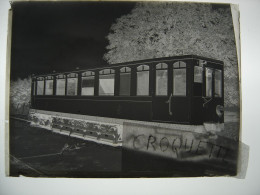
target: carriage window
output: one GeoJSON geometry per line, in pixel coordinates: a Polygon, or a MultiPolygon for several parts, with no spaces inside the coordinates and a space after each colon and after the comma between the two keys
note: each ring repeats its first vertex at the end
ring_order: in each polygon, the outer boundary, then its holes
{"type": "Polygon", "coordinates": [[[56,85],[56,95],[65,95],[65,75],[59,75],[57,76],[56,85]]]}
{"type": "Polygon", "coordinates": [[[214,93],[215,97],[222,97],[222,71],[220,70],[215,70],[215,95],[214,93]]]}
{"type": "Polygon", "coordinates": [[[37,78],[37,95],[43,95],[44,93],[44,79],[42,78],[37,78]]]}
{"type": "Polygon", "coordinates": [[[168,70],[167,72],[168,65],[164,63],[161,63],[156,65],[156,95],[167,95],[167,91],[168,85],[167,86],[168,80],[168,70]]]}
{"type": "Polygon", "coordinates": [[[128,96],[130,95],[130,91],[131,75],[131,69],[128,67],[124,67],[120,69],[120,84],[119,95],[124,96],[128,96]]]}
{"type": "Polygon", "coordinates": [[[203,77],[203,68],[198,66],[194,66],[194,82],[197,83],[202,83],[203,77]]]}
{"type": "Polygon", "coordinates": [[[206,97],[212,97],[212,76],[213,70],[209,68],[206,68],[206,97]]]}
{"type": "Polygon", "coordinates": [[[46,81],[45,88],[45,95],[53,95],[53,80],[46,80],[45,83],[46,81]]]}
{"type": "Polygon", "coordinates": [[[67,95],[77,95],[78,83],[78,74],[74,73],[71,73],[67,75],[67,95]]]}
{"type": "Polygon", "coordinates": [[[175,62],[173,65],[173,95],[180,96],[186,96],[186,65],[185,63],[181,61],[182,62],[175,62]]]}
{"type": "Polygon", "coordinates": [[[194,96],[202,96],[202,90],[203,74],[203,67],[198,66],[194,66],[194,88],[193,90],[194,96]]]}
{"type": "Polygon", "coordinates": [[[91,71],[87,71],[89,72],[82,73],[82,82],[81,86],[82,88],[81,93],[82,95],[86,95],[93,96],[94,94],[94,85],[95,73],[91,71]]]}
{"type": "Polygon", "coordinates": [[[137,95],[149,95],[149,66],[147,65],[142,65],[137,67],[137,95]]]}
{"type": "Polygon", "coordinates": [[[46,76],[45,83],[45,95],[53,95],[53,77],[52,76],[48,76],[47,78],[46,76]]]}
{"type": "Polygon", "coordinates": [[[114,75],[115,71],[112,69],[106,69],[99,72],[99,95],[109,95],[113,96],[114,94],[114,75]]]}

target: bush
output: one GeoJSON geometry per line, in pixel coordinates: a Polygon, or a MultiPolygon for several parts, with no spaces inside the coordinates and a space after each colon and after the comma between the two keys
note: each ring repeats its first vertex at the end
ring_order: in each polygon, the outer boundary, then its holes
{"type": "Polygon", "coordinates": [[[11,81],[10,86],[10,107],[13,108],[21,107],[22,106],[24,110],[24,106],[25,106],[29,107],[30,103],[31,93],[31,79],[29,76],[28,78],[22,79],[18,78],[17,80],[13,81],[11,81]]]}

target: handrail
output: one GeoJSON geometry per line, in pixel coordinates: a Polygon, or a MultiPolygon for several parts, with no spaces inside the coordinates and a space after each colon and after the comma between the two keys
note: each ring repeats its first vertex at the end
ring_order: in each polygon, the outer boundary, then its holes
{"type": "Polygon", "coordinates": [[[168,101],[164,102],[169,104],[169,115],[171,115],[172,117],[173,114],[171,110],[172,96],[174,95],[171,93],[169,97],[168,101]]]}
{"type": "Polygon", "coordinates": [[[206,97],[202,97],[204,101],[203,106],[204,108],[206,104],[210,102],[213,98],[212,97],[208,100],[207,101],[206,97]]]}

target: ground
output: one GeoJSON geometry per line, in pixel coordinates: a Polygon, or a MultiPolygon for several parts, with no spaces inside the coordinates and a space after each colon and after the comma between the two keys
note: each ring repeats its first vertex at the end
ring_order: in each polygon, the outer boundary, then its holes
{"type": "Polygon", "coordinates": [[[17,176],[22,175],[36,177],[42,176],[43,177],[165,177],[206,176],[235,175],[236,171],[236,167],[228,165],[223,162],[219,164],[212,162],[208,163],[182,162],[133,151],[126,150],[119,147],[113,147],[54,133],[48,130],[29,126],[29,122],[12,119],[10,121],[10,176],[17,176]]]}
{"type": "Polygon", "coordinates": [[[77,177],[91,177],[93,173],[99,173],[99,175],[105,174],[109,176],[110,171],[116,173],[121,171],[121,149],[85,141],[80,139],[69,137],[51,132],[47,130],[28,126],[29,123],[17,120],[11,120],[10,127],[10,161],[11,175],[16,176],[20,174],[30,176],[33,172],[33,176],[48,176],[77,177]]]}

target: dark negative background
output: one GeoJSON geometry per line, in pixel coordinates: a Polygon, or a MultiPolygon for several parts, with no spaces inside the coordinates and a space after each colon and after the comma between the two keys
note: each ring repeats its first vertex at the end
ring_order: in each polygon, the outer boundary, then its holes
{"type": "MultiPolygon", "coordinates": [[[[84,69],[107,65],[103,59],[108,43],[106,37],[109,33],[111,25],[116,21],[116,19],[131,12],[136,3],[130,2],[113,3],[99,2],[80,2],[76,3],[68,2],[16,2],[12,4],[13,13],[12,30],[11,63],[11,80],[14,80],[26,78],[32,74],[41,74],[55,72],[71,71],[77,69],[84,69]]],[[[185,163],[159,157],[155,157],[149,155],[84,141],[78,139],[55,134],[39,128],[30,127],[26,121],[10,119],[10,176],[16,176],[21,175],[34,176],[53,177],[57,176],[64,177],[136,177],[195,176],[236,175],[236,167],[227,165],[226,168],[218,168],[207,165],[189,162],[185,163]],[[67,146],[68,150],[64,150],[67,146]]],[[[215,7],[225,7],[228,5],[215,5],[215,7]]]]}
{"type": "Polygon", "coordinates": [[[50,73],[54,71],[59,72],[75,70],[77,67],[81,69],[106,65],[107,63],[103,60],[103,56],[106,51],[105,47],[109,44],[106,38],[108,34],[111,26],[117,18],[130,12],[136,3],[122,2],[113,3],[99,2],[73,2],[15,2],[12,6],[13,13],[12,32],[11,81],[19,78],[25,78],[31,74],[39,74],[50,73]]]}

